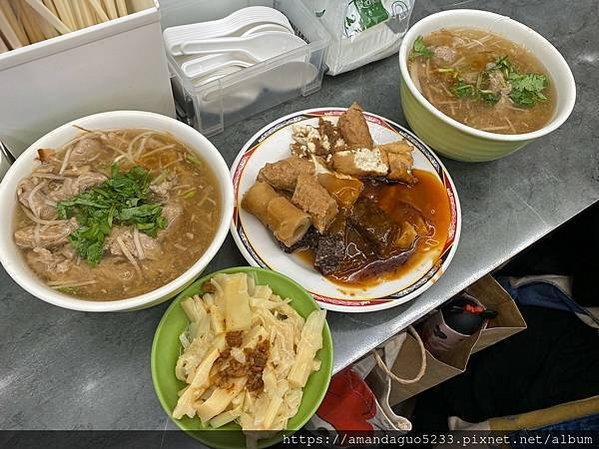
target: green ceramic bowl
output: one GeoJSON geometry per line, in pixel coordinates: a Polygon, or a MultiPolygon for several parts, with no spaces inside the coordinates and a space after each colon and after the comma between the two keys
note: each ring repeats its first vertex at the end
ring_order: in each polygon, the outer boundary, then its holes
{"type": "Polygon", "coordinates": [[[528,27],[507,17],[486,11],[474,10],[448,10],[428,16],[413,25],[403,38],[399,53],[401,80],[400,88],[402,109],[410,126],[421,139],[440,154],[456,160],[472,162],[490,161],[501,158],[523,147],[528,143],[552,132],[564,123],[571,113],[575,103],[576,91],[573,75],[567,63],[555,47],[539,34],[528,27]],[[527,48],[542,61],[556,89],[557,95],[556,111],[549,123],[539,130],[531,133],[507,135],[481,131],[465,125],[447,116],[435,108],[417,89],[408,72],[408,56],[414,42],[418,36],[425,36],[442,28],[454,28],[456,27],[481,28],[500,35],[527,48]]]}
{"type": "MultiPolygon", "coordinates": [[[[254,267],[238,267],[226,269],[207,275],[196,281],[174,299],[160,322],[156,331],[151,352],[151,370],[154,387],[159,400],[165,411],[178,427],[187,432],[193,437],[210,447],[226,449],[245,448],[245,438],[239,426],[231,423],[218,429],[205,429],[198,418],[191,419],[186,417],[180,420],[172,419],[172,413],[178,398],[177,392],[186,384],[175,377],[175,367],[181,348],[179,336],[190,322],[179,304],[183,298],[202,293],[201,286],[216,274],[244,272],[253,274],[259,284],[268,284],[274,292],[284,298],[288,297],[294,299],[290,304],[301,316],[306,317],[314,310],[319,310],[319,306],[307,291],[294,281],[276,272],[254,267]]],[[[333,355],[333,346],[329,326],[325,323],[323,338],[323,347],[316,356],[322,363],[319,371],[312,373],[305,388],[301,404],[297,414],[289,420],[287,430],[267,439],[259,440],[259,448],[268,447],[281,441],[284,434],[289,435],[300,429],[313,416],[326,394],[332,373],[333,355]]]]}

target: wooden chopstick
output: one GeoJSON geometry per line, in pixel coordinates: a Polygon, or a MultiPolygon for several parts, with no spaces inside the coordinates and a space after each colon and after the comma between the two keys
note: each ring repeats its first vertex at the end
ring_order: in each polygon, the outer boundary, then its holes
{"type": "Polygon", "coordinates": [[[85,24],[82,13],[80,2],[76,1],[75,1],[71,3],[74,18],[77,26],[77,29],[81,29],[85,28],[85,24]]]}
{"type": "MultiPolygon", "coordinates": [[[[57,17],[43,4],[38,0],[21,0],[27,3],[31,10],[35,10],[41,17],[61,34],[66,34],[74,31],[66,25],[57,17]]],[[[46,34],[46,31],[43,32],[46,34]]]]}
{"type": "Polygon", "coordinates": [[[117,9],[117,7],[114,0],[103,0],[103,3],[108,15],[111,20],[117,19],[119,17],[117,9]]]}
{"type": "Polygon", "coordinates": [[[30,16],[33,22],[33,26],[37,26],[46,39],[50,39],[61,35],[54,26],[53,26],[47,21],[42,17],[32,12],[30,16]]]}
{"type": "Polygon", "coordinates": [[[17,16],[20,20],[31,43],[37,43],[46,40],[44,33],[40,29],[34,16],[34,11],[29,8],[27,3],[23,0],[13,0],[13,5],[17,12],[17,16]]]}
{"type": "Polygon", "coordinates": [[[73,30],[77,29],[73,13],[71,6],[67,0],[53,0],[60,19],[67,27],[73,30]]]}
{"type": "Polygon", "coordinates": [[[28,38],[22,25],[18,20],[12,7],[8,1],[0,0],[0,8],[4,13],[12,28],[20,41],[22,45],[29,45],[30,43],[28,38]]]}
{"type": "Polygon", "coordinates": [[[4,53],[9,51],[9,49],[2,39],[2,35],[0,35],[0,54],[4,53]]]}
{"type": "Polygon", "coordinates": [[[97,23],[95,19],[95,17],[91,9],[91,8],[85,0],[81,0],[80,4],[80,8],[85,27],[93,26],[97,23]]]}
{"type": "Polygon", "coordinates": [[[55,6],[53,2],[53,0],[42,0],[42,1],[44,4],[52,13],[54,15],[57,17],[59,17],[59,13],[57,11],[55,6]]]}
{"type": "Polygon", "coordinates": [[[129,14],[127,8],[126,1],[124,0],[116,0],[117,9],[119,16],[120,17],[124,17],[128,15],[129,14]]]}
{"type": "Polygon", "coordinates": [[[15,31],[12,27],[3,9],[0,9],[0,31],[6,38],[8,43],[12,49],[22,48],[21,47],[26,44],[22,43],[18,37],[15,31]]]}
{"type": "Polygon", "coordinates": [[[90,4],[101,23],[106,22],[110,20],[105,11],[104,11],[100,2],[100,0],[87,0],[89,4],[90,4]]]}

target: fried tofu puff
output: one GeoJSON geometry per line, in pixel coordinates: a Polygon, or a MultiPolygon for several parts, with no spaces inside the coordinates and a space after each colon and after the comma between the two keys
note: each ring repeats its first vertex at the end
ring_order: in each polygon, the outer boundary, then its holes
{"type": "Polygon", "coordinates": [[[321,233],[325,232],[337,215],[338,211],[338,207],[337,203],[325,188],[321,185],[316,176],[307,174],[301,174],[298,178],[295,190],[291,199],[292,203],[310,215],[313,226],[321,233]]]}
{"type": "Polygon", "coordinates": [[[378,149],[371,150],[366,148],[338,152],[332,155],[332,164],[335,170],[341,173],[357,177],[385,177],[389,170],[386,154],[378,149]]]}
{"type": "Polygon", "coordinates": [[[258,175],[258,181],[262,181],[267,183],[275,189],[294,192],[299,175],[303,173],[313,175],[315,172],[315,166],[313,160],[299,157],[294,155],[286,159],[278,161],[274,163],[267,163],[260,171],[258,175]]]}
{"type": "Polygon", "coordinates": [[[388,162],[389,170],[387,176],[388,180],[404,182],[411,185],[418,183],[418,179],[412,174],[413,160],[412,154],[413,148],[406,142],[399,141],[382,145],[377,147],[381,152],[385,154],[388,162]]]}
{"type": "Polygon", "coordinates": [[[360,148],[373,149],[374,143],[367,123],[363,114],[363,110],[357,103],[353,103],[344,114],[341,115],[337,124],[341,134],[346,144],[351,148],[360,148]]]}

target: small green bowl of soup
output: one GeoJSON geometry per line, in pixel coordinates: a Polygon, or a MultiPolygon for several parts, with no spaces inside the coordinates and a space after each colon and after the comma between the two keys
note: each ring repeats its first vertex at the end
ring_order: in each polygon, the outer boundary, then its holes
{"type": "Polygon", "coordinates": [[[507,17],[490,12],[475,10],[452,10],[431,15],[416,23],[405,35],[399,53],[401,80],[400,86],[402,107],[407,121],[416,134],[437,152],[452,159],[471,162],[492,161],[506,156],[561,126],[569,116],[574,106],[576,94],[574,78],[566,61],[554,46],[539,34],[528,27],[507,17]]]}

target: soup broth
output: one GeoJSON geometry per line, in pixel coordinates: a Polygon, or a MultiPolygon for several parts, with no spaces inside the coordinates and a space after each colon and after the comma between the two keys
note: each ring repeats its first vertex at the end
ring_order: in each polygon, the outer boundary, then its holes
{"type": "Polygon", "coordinates": [[[531,132],[540,129],[550,121],[555,111],[556,94],[546,70],[541,62],[529,51],[517,44],[487,31],[477,29],[456,28],[440,30],[419,38],[415,42],[408,61],[410,75],[419,91],[441,112],[464,124],[480,130],[503,134],[515,134],[531,132]]]}
{"type": "Polygon", "coordinates": [[[179,276],[201,257],[212,241],[218,227],[221,212],[217,180],[207,163],[169,134],[138,129],[107,131],[83,131],[82,135],[57,150],[39,149],[41,165],[19,184],[14,238],[30,268],[51,287],[71,295],[92,300],[112,300],[128,298],[155,290],[179,276]]]}

